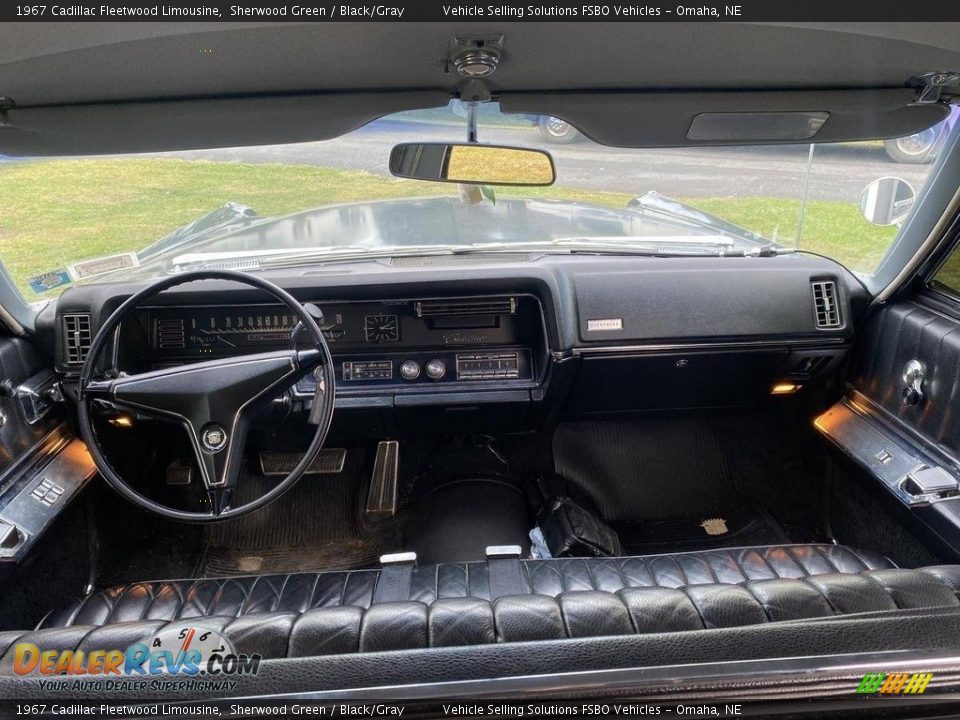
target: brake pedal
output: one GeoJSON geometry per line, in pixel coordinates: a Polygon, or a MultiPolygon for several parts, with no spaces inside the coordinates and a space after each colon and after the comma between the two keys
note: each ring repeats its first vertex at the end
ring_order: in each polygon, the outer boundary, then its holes
{"type": "Polygon", "coordinates": [[[366,516],[370,519],[380,519],[395,516],[397,509],[398,471],[399,467],[399,443],[395,441],[381,441],[378,445],[366,505],[366,516]]]}
{"type": "MultiPolygon", "coordinates": [[[[289,474],[303,458],[303,453],[264,451],[260,452],[260,462],[262,474],[269,476],[284,476],[289,474]]],[[[342,472],[345,462],[347,451],[341,448],[323,448],[308,468],[305,474],[309,475],[318,474],[334,474],[342,472]]]]}

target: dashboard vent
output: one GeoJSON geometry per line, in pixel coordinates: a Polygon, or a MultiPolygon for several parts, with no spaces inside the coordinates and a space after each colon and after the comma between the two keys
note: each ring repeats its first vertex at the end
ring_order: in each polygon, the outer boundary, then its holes
{"type": "Polygon", "coordinates": [[[85,360],[92,341],[91,318],[90,314],[65,314],[62,318],[64,337],[65,359],[67,365],[81,365],[85,360]]]}
{"type": "Polygon", "coordinates": [[[841,327],[841,318],[835,281],[815,281],[811,283],[813,295],[817,329],[831,329],[841,327]]]}
{"type": "Polygon", "coordinates": [[[460,316],[512,315],[516,313],[517,305],[516,299],[511,297],[468,300],[439,300],[419,301],[415,303],[416,315],[421,318],[460,316]]]}
{"type": "MultiPolygon", "coordinates": [[[[260,261],[257,259],[229,259],[227,260],[215,261],[203,263],[202,270],[237,270],[241,271],[252,270],[256,270],[260,268],[260,261]]],[[[184,270],[196,269],[200,269],[184,266],[184,270]]]]}
{"type": "Polygon", "coordinates": [[[480,255],[438,255],[416,256],[403,256],[392,258],[389,263],[393,267],[415,268],[422,267],[471,266],[486,264],[503,264],[519,262],[531,262],[532,256],[527,253],[516,253],[492,254],[480,255]]]}

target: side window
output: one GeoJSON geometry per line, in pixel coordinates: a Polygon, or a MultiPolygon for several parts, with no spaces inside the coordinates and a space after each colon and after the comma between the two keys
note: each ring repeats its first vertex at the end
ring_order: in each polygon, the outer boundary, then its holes
{"type": "Polygon", "coordinates": [[[955,296],[960,297],[960,245],[953,250],[951,254],[936,272],[931,279],[931,286],[939,290],[947,292],[955,296]]]}

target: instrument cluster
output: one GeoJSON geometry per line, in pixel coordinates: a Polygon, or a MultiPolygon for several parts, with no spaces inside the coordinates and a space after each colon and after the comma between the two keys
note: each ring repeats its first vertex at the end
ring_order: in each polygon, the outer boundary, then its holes
{"type": "MultiPolygon", "coordinates": [[[[158,357],[187,359],[206,356],[220,356],[264,351],[289,347],[298,322],[296,316],[280,306],[261,305],[178,307],[179,308],[152,308],[146,311],[151,338],[151,351],[158,357]]],[[[398,307],[380,304],[320,306],[323,311],[322,331],[330,346],[372,347],[399,343],[402,337],[401,314],[409,315],[406,303],[398,307]]]]}
{"type": "MultiPolygon", "coordinates": [[[[545,339],[539,302],[530,296],[456,299],[314,302],[324,315],[320,325],[334,359],[338,381],[353,387],[448,385],[454,383],[528,382],[535,377],[537,365],[535,358],[545,339]]],[[[279,304],[212,305],[148,307],[139,312],[139,325],[149,339],[149,362],[154,368],[223,357],[291,348],[299,325],[298,317],[279,304]]],[[[312,394],[314,378],[303,378],[297,388],[298,393],[312,394]]]]}

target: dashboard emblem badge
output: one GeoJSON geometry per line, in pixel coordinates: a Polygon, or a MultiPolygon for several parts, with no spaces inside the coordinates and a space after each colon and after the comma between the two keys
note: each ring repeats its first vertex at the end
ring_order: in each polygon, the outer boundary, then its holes
{"type": "Polygon", "coordinates": [[[201,436],[201,442],[205,450],[210,453],[216,453],[223,449],[226,445],[227,439],[227,432],[219,425],[212,424],[203,429],[201,436]]]}

